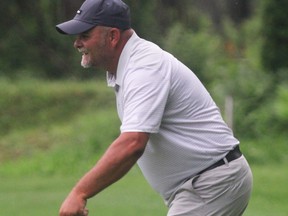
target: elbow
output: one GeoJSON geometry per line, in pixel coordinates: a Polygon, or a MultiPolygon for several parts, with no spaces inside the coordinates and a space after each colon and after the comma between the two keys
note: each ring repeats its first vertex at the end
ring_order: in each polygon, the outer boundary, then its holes
{"type": "Polygon", "coordinates": [[[139,158],[142,156],[145,150],[145,145],[144,147],[137,145],[137,146],[133,148],[132,153],[133,156],[138,159],[139,158]]]}

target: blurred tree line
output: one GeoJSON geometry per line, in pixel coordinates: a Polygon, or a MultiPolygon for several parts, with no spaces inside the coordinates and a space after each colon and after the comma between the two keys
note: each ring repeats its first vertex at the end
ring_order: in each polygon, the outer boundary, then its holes
{"type": "MultiPolygon", "coordinates": [[[[288,9],[288,1],[284,0],[171,0],[123,0],[131,7],[132,25],[139,36],[157,43],[164,49],[169,51],[191,68],[204,83],[219,103],[224,105],[226,96],[234,98],[234,106],[237,111],[234,117],[234,128],[237,133],[249,137],[253,136],[258,137],[268,130],[285,131],[288,125],[288,89],[287,85],[288,51],[288,23],[286,16],[288,9]]],[[[0,43],[0,76],[15,78],[30,76],[49,79],[57,79],[72,78],[83,79],[103,74],[94,69],[84,72],[80,65],[80,55],[73,47],[74,36],[62,36],[56,32],[55,25],[74,17],[75,13],[83,2],[83,0],[42,0],[34,1],[11,0],[2,2],[0,13],[1,38],[0,43]]]]}
{"type": "MultiPolygon", "coordinates": [[[[0,68],[0,74],[10,76],[31,73],[36,76],[52,78],[59,78],[73,76],[84,76],[79,70],[79,55],[76,55],[72,47],[73,37],[64,37],[56,33],[54,25],[72,18],[77,10],[83,2],[83,0],[49,0],[30,1],[12,0],[3,2],[0,10],[1,14],[0,25],[2,30],[0,46],[1,53],[0,68]]],[[[179,23],[190,31],[199,31],[202,27],[202,23],[203,14],[210,16],[213,23],[214,32],[224,36],[223,24],[222,24],[224,16],[228,16],[235,24],[239,24],[246,18],[250,16],[252,8],[251,0],[217,0],[183,0],[179,1],[175,0],[126,0],[131,8],[133,27],[141,36],[154,41],[161,45],[172,26],[179,23]]]]}

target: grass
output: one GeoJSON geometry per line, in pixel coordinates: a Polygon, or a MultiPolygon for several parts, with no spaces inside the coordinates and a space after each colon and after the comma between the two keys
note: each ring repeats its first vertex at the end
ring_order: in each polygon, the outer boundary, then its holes
{"type": "MultiPolygon", "coordinates": [[[[60,204],[78,179],[91,167],[119,132],[119,122],[115,108],[113,91],[107,88],[104,82],[91,81],[85,82],[68,81],[62,82],[48,82],[31,80],[14,82],[0,80],[0,181],[0,215],[32,216],[37,215],[46,216],[57,215],[60,204]]],[[[254,176],[254,187],[251,202],[244,216],[281,216],[288,215],[288,207],[286,203],[288,192],[288,173],[286,172],[288,163],[286,137],[270,137],[266,136],[261,140],[247,140],[242,142],[243,151],[251,163],[254,176]]],[[[136,216],[155,216],[166,215],[167,210],[162,200],[149,186],[136,166],[121,180],[88,202],[88,206],[92,215],[109,216],[115,215],[136,216]]]]}
{"type": "Polygon", "coordinates": [[[70,121],[52,126],[48,128],[39,128],[32,130],[31,129],[15,133],[11,133],[5,137],[0,142],[0,147],[5,151],[12,155],[7,160],[3,161],[0,167],[0,175],[12,175],[17,176],[28,175],[36,173],[42,175],[67,174],[83,172],[83,167],[90,167],[98,156],[105,150],[107,144],[110,144],[114,138],[118,135],[119,122],[116,116],[112,114],[114,110],[107,109],[99,111],[96,113],[86,112],[80,117],[75,117],[72,122],[70,121]],[[12,145],[5,149],[4,143],[11,143],[12,145]],[[13,155],[13,151],[19,154],[13,155]],[[42,146],[47,146],[43,150],[42,146]]]}
{"type": "Polygon", "coordinates": [[[71,186],[71,180],[52,177],[46,178],[38,176],[25,176],[17,178],[10,178],[12,177],[1,178],[1,194],[0,201],[1,215],[16,215],[20,216],[37,215],[57,215],[57,209],[61,200],[65,193],[65,188],[71,186]]]}
{"type": "Polygon", "coordinates": [[[288,191],[287,182],[288,182],[287,163],[277,164],[272,165],[262,166],[252,166],[254,177],[254,187],[251,202],[247,211],[245,215],[250,216],[288,216],[288,210],[287,201],[288,191]]]}
{"type": "MultiPolygon", "coordinates": [[[[45,177],[37,176],[25,176],[21,178],[13,178],[9,177],[3,178],[1,180],[0,190],[2,194],[0,198],[0,203],[1,215],[13,215],[26,216],[37,215],[46,216],[57,215],[58,210],[61,203],[77,179],[77,176],[61,176],[56,176],[45,177]]],[[[166,209],[161,199],[147,184],[139,171],[135,166],[127,176],[102,193],[88,202],[88,208],[90,209],[91,215],[107,216],[112,215],[124,215],[128,216],[137,215],[165,215],[166,209]]]]}
{"type": "MultiPolygon", "coordinates": [[[[0,202],[1,215],[11,215],[26,216],[37,215],[46,216],[57,215],[60,204],[74,184],[79,176],[71,175],[62,176],[60,175],[47,177],[34,175],[35,176],[26,176],[18,178],[9,177],[1,178],[0,191],[1,191],[0,202]]],[[[159,196],[147,184],[139,170],[135,167],[121,180],[108,189],[102,192],[97,196],[89,200],[88,207],[90,211],[90,215],[109,216],[121,215],[130,216],[157,216],[166,215],[167,210],[159,196]]],[[[288,212],[288,208],[286,203],[288,192],[287,184],[288,180],[287,173],[282,171],[287,169],[287,164],[281,164],[277,166],[252,166],[254,177],[254,188],[250,204],[244,216],[286,216],[288,212]]]]}

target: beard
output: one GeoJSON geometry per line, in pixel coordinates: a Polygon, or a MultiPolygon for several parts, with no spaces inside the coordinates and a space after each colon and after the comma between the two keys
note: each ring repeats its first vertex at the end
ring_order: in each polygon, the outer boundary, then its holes
{"type": "Polygon", "coordinates": [[[90,56],[88,54],[84,54],[82,55],[81,66],[84,68],[88,68],[92,67],[92,64],[90,56]]]}
{"type": "Polygon", "coordinates": [[[87,68],[96,67],[100,68],[104,67],[104,63],[109,59],[107,55],[105,54],[106,52],[105,45],[107,45],[103,42],[104,43],[100,44],[96,47],[94,47],[94,50],[89,49],[85,48],[78,49],[78,51],[82,53],[81,65],[83,68],[87,68]]]}
{"type": "Polygon", "coordinates": [[[85,68],[90,68],[92,65],[92,61],[91,54],[88,49],[82,48],[77,50],[81,53],[82,53],[81,66],[85,68]]]}

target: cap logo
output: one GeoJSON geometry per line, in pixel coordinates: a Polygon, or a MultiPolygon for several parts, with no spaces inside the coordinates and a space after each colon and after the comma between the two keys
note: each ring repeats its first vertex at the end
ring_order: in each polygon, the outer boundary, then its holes
{"type": "Polygon", "coordinates": [[[81,14],[82,12],[82,10],[78,10],[77,13],[77,14],[81,14]]]}

